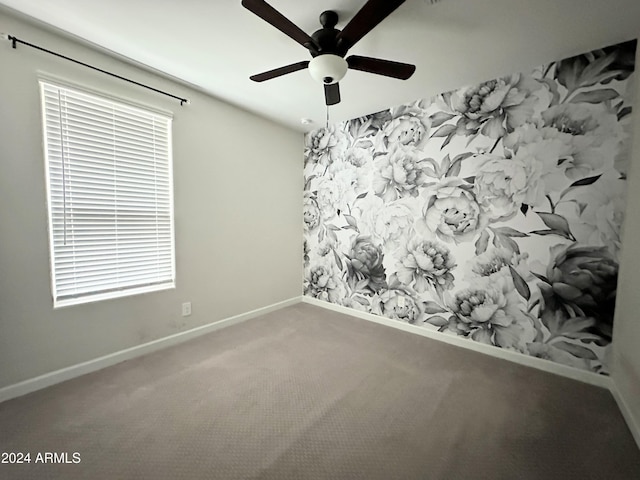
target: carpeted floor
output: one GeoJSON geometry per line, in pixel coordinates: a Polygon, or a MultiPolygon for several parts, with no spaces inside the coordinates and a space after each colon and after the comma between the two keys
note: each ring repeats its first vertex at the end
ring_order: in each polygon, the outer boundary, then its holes
{"type": "Polygon", "coordinates": [[[14,465],[0,464],[1,479],[191,479],[259,479],[290,480],[313,479],[441,479],[445,480],[500,479],[640,479],[640,454],[609,391],[306,304],[298,304],[165,350],[0,404],[0,452],[31,452],[32,464],[14,465]],[[77,451],[80,463],[61,464],[34,463],[38,452],[67,453],[71,463],[77,451]]]}

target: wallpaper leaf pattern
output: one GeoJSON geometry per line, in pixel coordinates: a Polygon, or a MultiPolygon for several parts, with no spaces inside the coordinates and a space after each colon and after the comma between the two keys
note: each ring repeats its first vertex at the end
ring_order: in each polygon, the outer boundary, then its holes
{"type": "Polygon", "coordinates": [[[304,271],[304,295],[506,349],[603,374],[608,373],[606,361],[612,333],[622,223],[625,200],[631,106],[630,96],[636,40],[544,65],[527,74],[511,75],[314,131],[306,135],[304,217],[305,234],[304,271]]]}

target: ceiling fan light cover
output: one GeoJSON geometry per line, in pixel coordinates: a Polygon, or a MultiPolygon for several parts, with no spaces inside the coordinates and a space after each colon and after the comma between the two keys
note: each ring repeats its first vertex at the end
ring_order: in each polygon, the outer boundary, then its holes
{"type": "Polygon", "coordinates": [[[345,75],[348,69],[348,65],[344,58],[333,54],[325,54],[314,57],[309,63],[308,69],[313,79],[320,83],[327,85],[339,82],[345,75]]]}

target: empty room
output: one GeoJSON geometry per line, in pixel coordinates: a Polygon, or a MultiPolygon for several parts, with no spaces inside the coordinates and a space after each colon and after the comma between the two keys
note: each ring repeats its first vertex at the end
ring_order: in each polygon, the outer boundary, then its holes
{"type": "Polygon", "coordinates": [[[418,479],[437,480],[640,479],[640,148],[638,58],[640,3],[636,0],[331,0],[304,2],[289,0],[110,0],[0,0],[0,479],[418,479]]]}

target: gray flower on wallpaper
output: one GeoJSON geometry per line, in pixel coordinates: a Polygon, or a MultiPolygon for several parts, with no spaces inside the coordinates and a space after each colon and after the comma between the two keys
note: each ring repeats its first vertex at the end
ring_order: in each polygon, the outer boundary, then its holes
{"type": "Polygon", "coordinates": [[[402,106],[392,109],[391,110],[392,119],[383,127],[381,137],[386,147],[390,146],[399,145],[419,147],[428,139],[431,123],[425,112],[421,102],[416,102],[415,104],[402,106]]]}
{"type": "Polygon", "coordinates": [[[367,280],[367,285],[372,291],[377,292],[386,287],[386,278],[383,263],[384,256],[380,245],[375,244],[370,236],[358,236],[354,238],[348,257],[352,276],[360,280],[364,279],[367,280]]]}
{"type": "Polygon", "coordinates": [[[475,282],[475,286],[459,291],[450,303],[451,310],[454,314],[448,327],[458,333],[480,342],[520,351],[525,351],[527,340],[533,341],[535,332],[533,320],[526,312],[526,306],[517,292],[510,278],[506,275],[495,275],[490,278],[485,278],[475,282]]]}
{"type": "Polygon", "coordinates": [[[616,292],[621,229],[624,211],[632,107],[628,91],[634,67],[635,41],[609,47],[536,68],[530,73],[507,76],[315,131],[306,135],[304,221],[305,233],[304,294],[359,310],[570,366],[607,374],[616,292]]]}
{"type": "Polygon", "coordinates": [[[475,276],[488,277],[497,273],[504,274],[510,272],[509,267],[514,268],[518,274],[526,280],[530,280],[532,276],[529,271],[528,261],[529,255],[526,253],[517,253],[507,248],[499,247],[487,251],[481,254],[476,256],[472,263],[471,270],[475,276]]]}
{"type": "Polygon", "coordinates": [[[374,312],[388,318],[411,324],[417,324],[423,313],[416,298],[409,289],[397,288],[393,288],[383,292],[375,298],[376,307],[374,312]]]}
{"type": "Polygon", "coordinates": [[[593,319],[593,323],[587,331],[594,335],[581,336],[582,340],[592,340],[598,343],[605,344],[611,341],[613,318],[618,270],[618,264],[606,247],[588,247],[576,245],[565,246],[560,244],[551,248],[551,261],[546,270],[546,277],[539,277],[542,281],[539,285],[543,299],[541,310],[541,319],[552,332],[562,329],[568,318],[584,318],[593,319]]]}
{"type": "Polygon", "coordinates": [[[443,244],[419,237],[414,237],[398,255],[397,277],[404,285],[409,285],[420,293],[427,291],[430,286],[440,292],[451,289],[453,285],[454,277],[451,271],[456,265],[449,249],[443,244]]]}
{"type": "Polygon", "coordinates": [[[304,293],[313,297],[333,303],[338,303],[345,296],[347,292],[345,283],[340,274],[332,263],[326,263],[314,265],[310,268],[308,274],[305,278],[304,285],[304,293]]]}
{"type": "Polygon", "coordinates": [[[533,117],[540,100],[536,93],[541,94],[546,93],[541,84],[533,78],[523,75],[513,75],[482,83],[477,86],[443,94],[442,98],[450,111],[461,115],[456,131],[457,135],[471,135],[480,133],[494,139],[498,139],[533,117]]]}
{"type": "Polygon", "coordinates": [[[551,108],[542,114],[545,128],[556,130],[558,137],[571,144],[572,148],[570,161],[566,173],[569,178],[576,180],[613,167],[613,162],[619,152],[619,148],[624,132],[615,112],[610,107],[600,104],[581,103],[579,104],[563,104],[551,108]]]}
{"type": "Polygon", "coordinates": [[[387,251],[392,252],[402,246],[413,230],[415,219],[415,215],[408,201],[403,199],[391,202],[386,202],[381,198],[376,195],[370,194],[355,202],[355,207],[354,212],[358,215],[360,227],[384,244],[387,251]]]}
{"type": "Polygon", "coordinates": [[[369,150],[360,146],[355,145],[345,151],[344,160],[358,168],[365,167],[372,162],[371,156],[369,150]]]}
{"type": "Polygon", "coordinates": [[[357,197],[360,194],[367,191],[371,182],[372,173],[368,170],[359,168],[347,162],[337,162],[332,164],[327,168],[322,168],[326,173],[315,181],[315,188],[317,203],[322,212],[322,216],[324,220],[329,220],[339,213],[339,211],[346,211],[348,207],[357,197]]]}
{"type": "Polygon", "coordinates": [[[529,180],[531,176],[527,170],[527,166],[520,159],[510,159],[487,154],[475,156],[475,160],[479,160],[478,172],[474,181],[474,193],[483,210],[491,220],[506,220],[514,216],[518,211],[523,203],[533,203],[537,196],[534,192],[536,186],[529,180]]]}
{"type": "Polygon", "coordinates": [[[303,209],[303,216],[304,226],[306,231],[313,231],[319,226],[321,217],[321,211],[318,205],[316,198],[307,193],[304,198],[303,209]]]}
{"type": "Polygon", "coordinates": [[[620,145],[624,132],[615,112],[605,105],[582,103],[574,104],[570,103],[554,106],[542,113],[540,122],[534,128],[528,127],[516,132],[506,141],[517,152],[521,146],[545,142],[549,143],[555,141],[560,147],[559,159],[566,162],[565,173],[572,180],[583,178],[613,167],[613,163],[619,152],[620,145]]]}
{"type": "Polygon", "coordinates": [[[343,195],[344,191],[341,184],[335,182],[333,178],[329,176],[324,176],[318,180],[315,191],[315,201],[321,211],[323,220],[330,220],[335,216],[343,204],[343,195]]]}
{"type": "Polygon", "coordinates": [[[310,136],[306,136],[305,141],[305,163],[318,163],[325,166],[329,165],[340,159],[348,143],[348,139],[345,133],[339,127],[331,126],[329,128],[318,131],[317,135],[310,136]]]}
{"type": "Polygon", "coordinates": [[[423,218],[419,224],[427,228],[425,233],[434,235],[441,240],[459,242],[468,240],[474,236],[476,232],[485,226],[485,217],[474,195],[472,185],[458,178],[447,178],[435,186],[424,190],[423,194],[426,199],[423,210],[423,218]]]}
{"type": "Polygon", "coordinates": [[[333,241],[337,241],[336,232],[341,229],[334,224],[346,221],[346,219],[355,222],[355,218],[347,214],[355,201],[365,196],[371,183],[372,173],[371,168],[360,168],[347,161],[339,161],[326,166],[314,163],[305,165],[305,190],[303,204],[303,217],[304,231],[309,233],[314,232],[319,242],[327,238],[333,241]]]}
{"type": "Polygon", "coordinates": [[[527,186],[525,204],[534,206],[543,206],[547,201],[548,196],[562,191],[571,184],[564,173],[568,165],[567,160],[570,156],[570,149],[569,145],[556,138],[541,138],[539,129],[531,124],[526,124],[504,138],[503,142],[512,160],[524,166],[527,177],[527,186]]]}
{"type": "Polygon", "coordinates": [[[377,174],[373,182],[373,186],[374,192],[386,201],[392,201],[397,199],[406,195],[417,196],[419,187],[426,185],[432,179],[428,174],[428,163],[426,159],[421,159],[416,155],[414,150],[400,147],[396,147],[388,153],[378,156],[375,165],[377,174]]]}

